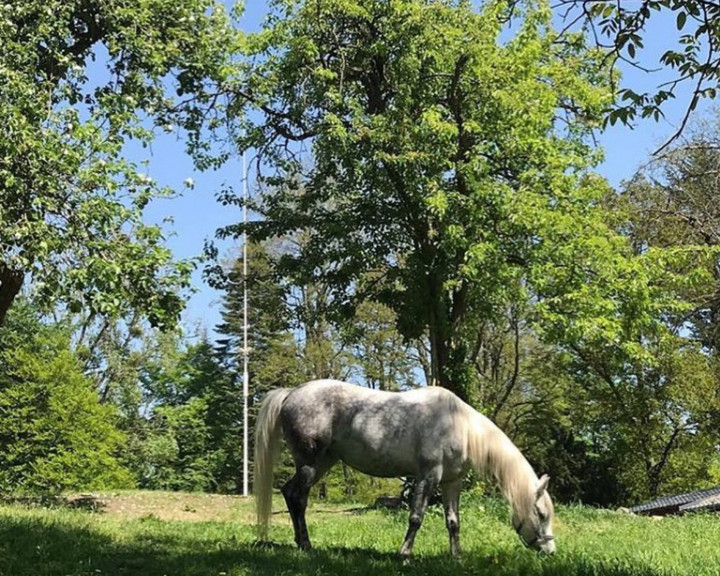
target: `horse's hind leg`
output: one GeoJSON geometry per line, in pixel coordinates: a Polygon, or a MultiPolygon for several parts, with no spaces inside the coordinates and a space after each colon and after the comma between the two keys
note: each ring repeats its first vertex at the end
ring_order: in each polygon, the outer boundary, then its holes
{"type": "Polygon", "coordinates": [[[412,497],[408,531],[400,551],[401,556],[408,558],[412,555],[412,551],[416,534],[421,525],[428,505],[429,499],[437,486],[441,476],[441,469],[438,467],[418,477],[412,497]]]}
{"type": "Polygon", "coordinates": [[[334,463],[332,459],[325,457],[311,464],[297,464],[296,473],[281,489],[289,511],[293,525],[295,537],[295,541],[299,548],[307,550],[311,548],[305,517],[310,489],[334,463]]]}
{"type": "Polygon", "coordinates": [[[281,491],[284,497],[292,522],[294,530],[296,544],[302,549],[308,549],[311,547],[305,521],[305,513],[307,506],[308,496],[310,489],[314,482],[316,471],[313,467],[304,465],[297,467],[295,475],[282,487],[281,491]]]}

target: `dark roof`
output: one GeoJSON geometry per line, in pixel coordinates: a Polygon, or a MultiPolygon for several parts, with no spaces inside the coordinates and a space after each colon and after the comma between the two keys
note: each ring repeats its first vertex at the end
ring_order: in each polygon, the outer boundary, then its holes
{"type": "Polygon", "coordinates": [[[720,496],[720,486],[710,489],[687,493],[663,497],[652,501],[640,504],[630,508],[630,511],[634,513],[649,512],[655,510],[677,507],[679,508],[686,505],[715,496],[720,496]]]}
{"type": "Polygon", "coordinates": [[[699,510],[704,508],[711,509],[716,509],[720,508],[720,494],[716,494],[691,502],[680,507],[680,511],[686,511],[699,510]]]}

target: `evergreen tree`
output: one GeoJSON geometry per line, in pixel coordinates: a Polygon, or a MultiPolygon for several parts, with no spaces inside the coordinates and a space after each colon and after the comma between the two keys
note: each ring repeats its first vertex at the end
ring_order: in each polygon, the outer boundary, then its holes
{"type": "Polygon", "coordinates": [[[113,407],[101,405],[92,383],[83,374],[80,363],[71,350],[68,330],[64,326],[43,323],[34,309],[24,301],[11,312],[5,325],[0,330],[0,488],[1,492],[58,493],[64,490],[122,488],[134,486],[135,480],[129,470],[121,464],[120,455],[126,438],[117,428],[117,412],[113,407]]]}

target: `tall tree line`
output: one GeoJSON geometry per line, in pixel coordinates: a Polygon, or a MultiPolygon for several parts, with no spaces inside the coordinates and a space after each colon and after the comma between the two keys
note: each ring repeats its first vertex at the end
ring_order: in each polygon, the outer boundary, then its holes
{"type": "MultiPolygon", "coordinates": [[[[186,129],[190,151],[200,168],[218,166],[231,152],[257,149],[260,191],[250,207],[261,217],[250,225],[252,413],[265,390],[320,377],[341,378],[388,391],[423,384],[446,386],[497,421],[554,480],[559,498],[613,504],[718,482],[718,221],[716,208],[718,149],[717,127],[704,127],[615,191],[593,171],[600,156],[591,135],[605,123],[659,110],[667,96],[628,95],[628,107],[618,106],[612,59],[581,31],[554,30],[551,8],[544,2],[488,2],[479,8],[464,0],[275,0],[263,32],[246,35],[234,29],[221,6],[206,1],[78,2],[5,4],[0,12],[0,109],[7,120],[0,150],[0,381],[2,490],[47,490],[118,486],[219,491],[237,491],[241,430],[238,372],[242,275],[234,260],[215,279],[226,291],[219,341],[201,336],[191,344],[173,331],[193,263],[172,261],[160,227],[145,225],[142,210],[156,196],[170,195],[123,158],[123,144],[133,139],[147,145],[156,129],[175,123],[186,129]],[[97,85],[86,77],[88,62],[102,45],[110,79],[97,85]],[[212,136],[229,146],[217,149],[212,136]]],[[[584,16],[606,22],[618,56],[643,40],[635,26],[654,10],[669,9],[697,28],[685,52],[667,51],[665,62],[710,82],[718,68],[696,59],[702,36],[715,37],[707,2],[643,2],[636,12],[601,1],[584,16]]],[[[343,468],[338,484],[357,485],[358,479],[343,468]]],[[[220,231],[225,238],[245,231],[239,224],[220,231]]],[[[240,204],[231,189],[220,196],[225,204],[240,204]]],[[[695,96],[713,96],[702,84],[695,96]]]]}
{"type": "MultiPolygon", "coordinates": [[[[710,419],[716,405],[715,354],[698,336],[709,329],[697,320],[710,314],[717,257],[714,244],[696,235],[664,244],[642,234],[644,214],[633,203],[633,183],[616,192],[592,170],[600,156],[592,147],[591,130],[618,118],[622,107],[609,114],[615,94],[612,61],[583,34],[553,30],[547,4],[490,2],[477,9],[467,2],[409,0],[396,2],[326,0],[275,3],[263,33],[248,39],[249,64],[234,86],[237,115],[244,128],[236,143],[240,150],[253,146],[259,151],[261,193],[250,206],[262,216],[257,222],[225,228],[225,236],[247,231],[258,242],[304,237],[302,245],[275,258],[273,270],[289,286],[328,286],[325,311],[337,327],[350,322],[361,304],[372,301],[389,307],[404,341],[423,351],[430,384],[445,386],[510,428],[536,459],[566,468],[565,496],[607,502],[655,495],[672,485],[677,469],[695,470],[695,482],[712,483],[717,459],[710,419]],[[303,144],[309,150],[310,160],[296,154],[303,144]],[[569,454],[583,465],[573,466],[569,454]]],[[[689,174],[671,166],[673,156],[689,162],[692,146],[675,150],[657,163],[667,173],[655,185],[666,190],[688,185],[689,174]]],[[[675,193],[665,210],[693,224],[692,195],[675,193]]],[[[612,9],[606,18],[631,18],[630,12],[612,9]]],[[[617,36],[623,50],[638,39],[617,36]]]]}

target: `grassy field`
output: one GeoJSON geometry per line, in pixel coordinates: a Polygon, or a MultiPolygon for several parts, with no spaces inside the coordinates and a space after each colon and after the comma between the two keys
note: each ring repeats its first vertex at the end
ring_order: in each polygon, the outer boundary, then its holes
{"type": "Polygon", "coordinates": [[[702,515],[658,520],[576,507],[559,507],[556,526],[558,555],[545,559],[523,549],[509,525],[504,502],[466,498],[461,504],[463,559],[449,558],[442,512],[432,508],[417,538],[414,560],[405,566],[396,555],[406,527],[406,513],[369,510],[357,505],[332,506],[314,502],[307,516],[315,549],[305,554],[292,547],[292,531],[281,503],[276,501],[271,547],[255,546],[252,522],[252,503],[241,498],[182,494],[130,492],[76,500],[77,509],[67,505],[47,508],[17,504],[0,505],[0,576],[87,576],[110,575],[152,576],[327,575],[374,575],[453,576],[461,574],[601,576],[720,576],[720,517],[702,515]]]}

